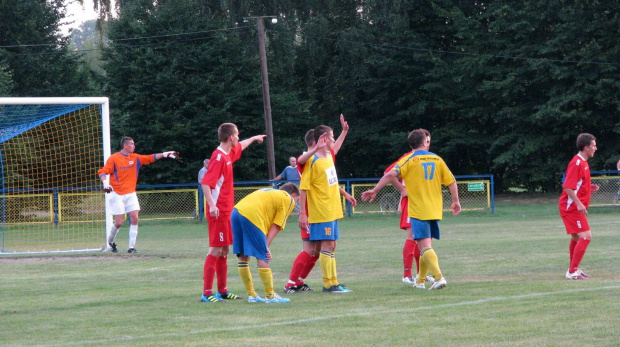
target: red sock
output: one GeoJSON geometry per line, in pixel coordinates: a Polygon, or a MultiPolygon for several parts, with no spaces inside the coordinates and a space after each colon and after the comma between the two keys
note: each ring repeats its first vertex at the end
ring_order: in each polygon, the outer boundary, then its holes
{"type": "Polygon", "coordinates": [[[590,242],[590,240],[584,239],[579,239],[574,249],[569,271],[570,273],[574,273],[579,267],[581,261],[583,257],[590,242]]]}
{"type": "Polygon", "coordinates": [[[569,244],[569,267],[572,261],[575,247],[577,245],[577,241],[576,241],[573,239],[572,238],[569,244]]]}
{"type": "Polygon", "coordinates": [[[312,257],[306,252],[302,250],[295,259],[289,276],[289,280],[295,282],[297,282],[302,273],[305,268],[308,261],[311,261],[312,257]]]}
{"type": "Polygon", "coordinates": [[[214,255],[207,255],[204,265],[203,272],[203,294],[206,296],[213,294],[212,290],[215,274],[215,266],[217,259],[214,255]]]}
{"type": "Polygon", "coordinates": [[[414,243],[414,256],[416,263],[416,274],[419,273],[420,254],[420,251],[418,246],[416,242],[415,241],[411,241],[414,243]]]}
{"type": "MultiPolygon", "coordinates": [[[[319,256],[314,257],[310,256],[308,257],[310,257],[306,264],[305,268],[304,268],[299,277],[305,280],[314,267],[319,258],[319,256]]],[[[297,279],[295,284],[300,285],[304,283],[298,279],[297,279]]]]}
{"type": "Polygon", "coordinates": [[[222,256],[217,258],[216,266],[215,268],[217,276],[217,283],[218,291],[223,294],[227,293],[227,256],[222,256]]]}
{"type": "Polygon", "coordinates": [[[403,258],[403,262],[404,272],[403,277],[412,277],[412,269],[414,258],[414,251],[416,247],[416,243],[412,240],[407,239],[405,242],[402,253],[403,258]]]}

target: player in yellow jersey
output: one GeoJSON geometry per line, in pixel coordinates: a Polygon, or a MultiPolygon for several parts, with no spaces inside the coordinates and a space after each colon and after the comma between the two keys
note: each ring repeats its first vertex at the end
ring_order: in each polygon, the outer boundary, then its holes
{"type": "Polygon", "coordinates": [[[291,301],[287,298],[281,298],[273,289],[273,278],[269,262],[272,258],[270,247],[272,241],[279,232],[284,229],[288,218],[293,210],[299,197],[298,187],[292,183],[285,183],[279,190],[273,189],[261,189],[250,194],[237,203],[234,208],[231,217],[233,233],[233,251],[238,257],[238,270],[248,294],[248,302],[285,303],[291,301]],[[259,276],[265,288],[265,299],[261,298],[255,291],[249,266],[250,257],[255,257],[257,260],[259,276]]]}
{"type": "Polygon", "coordinates": [[[309,231],[311,241],[320,241],[319,263],[322,271],[323,283],[323,292],[340,293],[351,292],[340,284],[337,279],[336,262],[334,253],[339,235],[338,220],[343,217],[340,199],[340,194],[337,174],[331,153],[336,142],[333,135],[333,131],[329,126],[321,125],[314,129],[314,137],[316,142],[320,147],[312,157],[305,164],[300,186],[300,208],[299,223],[301,228],[309,231]]]}
{"type": "Polygon", "coordinates": [[[430,144],[430,135],[425,129],[418,129],[411,132],[408,137],[409,144],[413,151],[411,155],[401,158],[394,168],[385,174],[373,189],[367,191],[362,194],[362,201],[372,201],[380,190],[387,184],[399,177],[404,180],[409,202],[408,211],[413,235],[420,251],[421,262],[420,269],[414,288],[424,289],[426,277],[429,272],[433,275],[435,281],[428,290],[440,289],[445,287],[447,283],[440,270],[437,256],[432,247],[431,238],[440,239],[439,222],[442,218],[443,213],[442,184],[448,187],[452,197],[451,208],[453,215],[457,215],[461,210],[456,182],[454,177],[441,157],[428,151],[430,144]]]}

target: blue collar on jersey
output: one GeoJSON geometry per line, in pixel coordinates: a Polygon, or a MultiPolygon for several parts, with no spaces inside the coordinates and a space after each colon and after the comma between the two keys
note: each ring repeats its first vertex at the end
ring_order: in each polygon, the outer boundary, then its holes
{"type": "Polygon", "coordinates": [[[412,153],[412,156],[425,155],[435,155],[434,153],[424,150],[417,150],[412,153]]]}

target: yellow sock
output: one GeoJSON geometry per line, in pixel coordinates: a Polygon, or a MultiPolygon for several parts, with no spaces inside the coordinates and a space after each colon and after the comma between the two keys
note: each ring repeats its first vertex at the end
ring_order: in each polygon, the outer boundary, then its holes
{"type": "Polygon", "coordinates": [[[338,286],[339,284],[338,280],[337,279],[337,275],[335,254],[333,253],[332,252],[331,266],[332,278],[331,276],[332,285],[338,286]]]}
{"type": "MultiPolygon", "coordinates": [[[[427,248],[421,251],[421,259],[423,259],[420,269],[420,277],[424,276],[424,280],[429,271],[437,281],[442,278],[441,271],[438,264],[438,258],[435,252],[432,248],[427,248]],[[424,273],[422,266],[424,266],[426,271],[424,273]]],[[[418,279],[418,283],[420,283],[420,279],[418,279]]]]}
{"type": "Polygon", "coordinates": [[[249,262],[245,261],[238,261],[238,271],[242,281],[246,289],[248,296],[256,297],[256,293],[253,286],[253,282],[251,273],[249,267],[249,262]]]}
{"type": "Polygon", "coordinates": [[[268,299],[272,299],[274,297],[273,280],[272,272],[270,268],[259,268],[258,271],[260,277],[265,289],[266,298],[268,299]]]}
{"type": "Polygon", "coordinates": [[[331,278],[332,278],[332,253],[325,251],[320,251],[319,261],[320,267],[322,271],[322,275],[324,284],[323,284],[325,288],[331,288],[333,285],[331,278]]]}

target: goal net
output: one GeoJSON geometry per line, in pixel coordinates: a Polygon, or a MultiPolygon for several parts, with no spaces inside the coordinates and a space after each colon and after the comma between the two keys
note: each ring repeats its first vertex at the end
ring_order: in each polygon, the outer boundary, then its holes
{"type": "Polygon", "coordinates": [[[0,254],[60,252],[92,250],[100,249],[105,243],[106,225],[105,200],[100,181],[96,173],[110,154],[109,135],[109,113],[108,98],[0,98],[0,254]]]}

